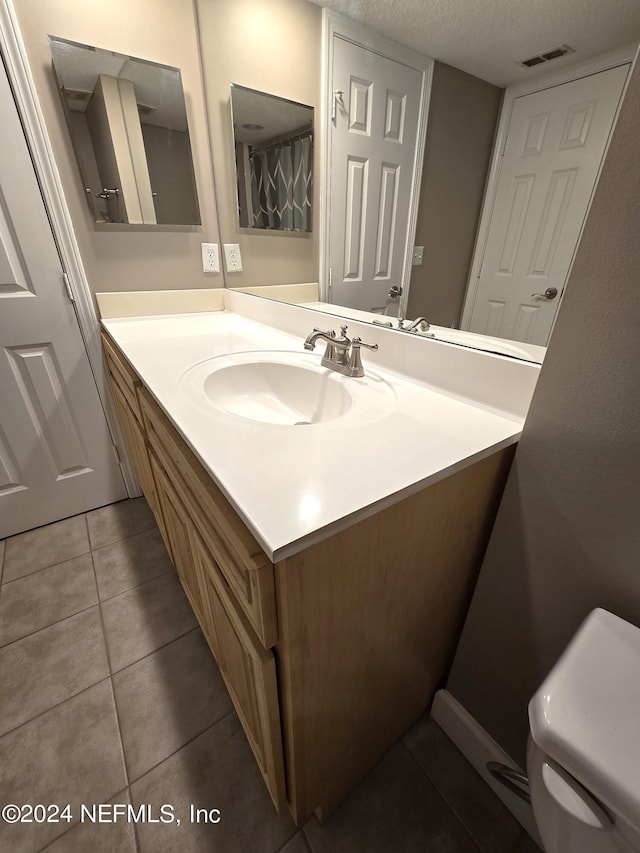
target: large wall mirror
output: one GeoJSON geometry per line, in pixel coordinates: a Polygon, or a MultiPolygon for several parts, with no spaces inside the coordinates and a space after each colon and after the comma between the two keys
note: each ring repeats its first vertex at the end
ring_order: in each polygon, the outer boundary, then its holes
{"type": "Polygon", "coordinates": [[[188,226],[201,224],[194,174],[191,148],[180,69],[49,36],[53,64],[58,83],[86,197],[95,223],[140,226],[188,226]]]}
{"type": "Polygon", "coordinates": [[[232,84],[231,89],[231,102],[238,198],[238,220],[240,227],[290,232],[311,232],[313,221],[313,108],[263,92],[232,84]]]}
{"type": "MultiPolygon", "coordinates": [[[[296,98],[302,73],[318,82],[306,99],[324,120],[316,123],[316,149],[323,147],[323,169],[314,176],[324,215],[313,214],[322,232],[313,277],[297,271],[295,251],[280,243],[271,250],[291,261],[269,276],[266,245],[248,234],[242,245],[244,269],[256,271],[251,281],[227,276],[226,286],[250,287],[250,292],[396,328],[424,316],[432,328],[417,325],[413,333],[533,361],[542,360],[633,55],[632,39],[640,37],[640,8],[617,23],[602,9],[597,24],[587,15],[564,16],[560,3],[542,0],[535,27],[527,10],[509,5],[509,27],[496,29],[494,20],[500,0],[461,20],[452,0],[440,8],[438,34],[429,24],[429,7],[409,0],[372,6],[337,0],[329,13],[323,0],[280,0],[276,8],[266,0],[197,0],[207,92],[235,81],[296,98]],[[215,61],[214,45],[232,39],[222,61],[215,61]],[[334,9],[359,18],[357,22],[333,13],[334,9]],[[401,150],[409,137],[416,140],[404,154],[401,150]],[[304,44],[309,58],[301,59],[299,45],[304,44]],[[389,50],[381,34],[396,41],[389,50]]],[[[224,209],[237,213],[216,187],[223,241],[238,242],[238,229],[224,209]]],[[[235,165],[213,141],[216,180],[235,165]]],[[[214,115],[220,115],[219,103],[209,104],[214,115]]]]}

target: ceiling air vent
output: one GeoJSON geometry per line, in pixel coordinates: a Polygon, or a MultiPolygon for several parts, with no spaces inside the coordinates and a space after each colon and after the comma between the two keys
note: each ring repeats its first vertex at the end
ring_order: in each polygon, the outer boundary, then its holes
{"type": "Polygon", "coordinates": [[[520,63],[523,67],[530,68],[536,66],[542,63],[550,61],[574,52],[574,49],[566,45],[561,46],[550,50],[525,60],[520,63]]]}

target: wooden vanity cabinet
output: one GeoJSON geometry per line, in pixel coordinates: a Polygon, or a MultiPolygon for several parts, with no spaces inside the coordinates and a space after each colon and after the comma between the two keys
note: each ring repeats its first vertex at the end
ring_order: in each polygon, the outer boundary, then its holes
{"type": "Polygon", "coordinates": [[[103,333],[102,338],[106,364],[110,379],[113,396],[120,424],[127,446],[134,473],[158,524],[166,547],[170,550],[166,533],[163,516],[160,512],[154,479],[151,470],[141,412],[138,402],[138,389],[142,385],[137,375],[116,348],[109,337],[103,333]]]}
{"type": "Polygon", "coordinates": [[[275,657],[272,651],[264,648],[241,611],[235,604],[232,593],[213,558],[198,533],[194,531],[193,555],[202,583],[202,591],[205,608],[202,627],[221,672],[268,789],[279,812],[286,810],[286,796],[282,738],[275,657]]]}
{"type": "Polygon", "coordinates": [[[216,561],[192,521],[174,485],[175,479],[165,471],[151,447],[149,453],[172,558],[183,587],[220,670],[275,805],[281,813],[286,807],[283,755],[274,653],[264,647],[240,610],[216,561]]]}
{"type": "Polygon", "coordinates": [[[332,811],[363,776],[426,709],[449,668],[515,448],[499,451],[273,565],[213,481],[108,337],[103,335],[123,431],[144,491],[155,514],[183,586],[223,676],[276,808],[288,807],[299,826],[315,812],[321,819],[332,811]]]}
{"type": "Polygon", "coordinates": [[[147,443],[168,475],[188,512],[191,521],[213,555],[220,570],[233,594],[236,605],[240,607],[265,647],[269,648],[276,644],[277,630],[273,565],[192,452],[144,387],[137,392],[147,443]]]}

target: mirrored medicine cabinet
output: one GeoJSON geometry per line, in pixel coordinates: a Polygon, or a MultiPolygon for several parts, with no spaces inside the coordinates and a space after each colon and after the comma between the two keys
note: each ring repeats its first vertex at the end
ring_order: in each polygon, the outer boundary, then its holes
{"type": "Polygon", "coordinates": [[[94,222],[104,225],[112,223],[122,226],[193,226],[201,223],[194,173],[190,138],[180,69],[49,35],[49,41],[54,69],[85,194],[94,222]]]}

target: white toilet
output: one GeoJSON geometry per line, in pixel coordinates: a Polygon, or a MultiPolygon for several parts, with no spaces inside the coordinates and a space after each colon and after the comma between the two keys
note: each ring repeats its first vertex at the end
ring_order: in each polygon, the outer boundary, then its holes
{"type": "Polygon", "coordinates": [[[546,853],[628,853],[640,851],[640,630],[605,610],[597,609],[590,614],[529,704],[530,734],[527,757],[527,766],[532,807],[546,853]]]}

